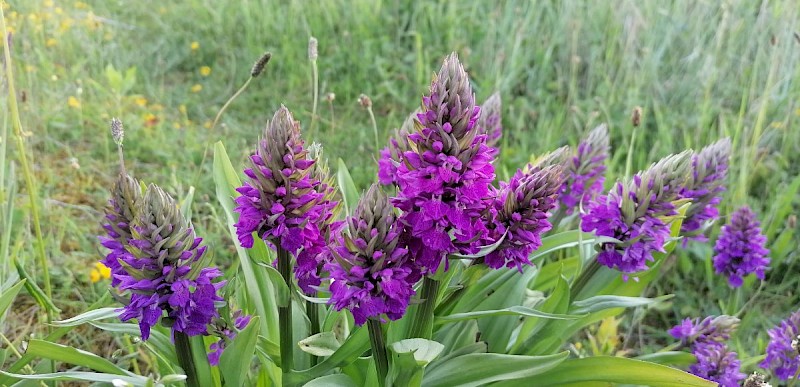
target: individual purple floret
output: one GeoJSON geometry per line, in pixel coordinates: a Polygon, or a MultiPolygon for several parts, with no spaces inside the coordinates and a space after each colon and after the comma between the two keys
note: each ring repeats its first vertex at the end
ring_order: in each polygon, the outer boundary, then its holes
{"type": "Polygon", "coordinates": [[[218,294],[225,281],[213,282],[223,274],[215,267],[207,267],[208,259],[204,255],[206,247],[200,245],[202,238],[197,237],[187,223],[173,198],[156,186],[150,185],[135,208],[135,216],[130,225],[131,236],[126,247],[129,253],[121,259],[122,272],[114,275],[119,281],[118,289],[130,292],[130,302],[123,308],[120,318],[123,322],[137,318],[143,340],[147,340],[151,328],[161,319],[176,332],[182,332],[189,336],[209,334],[208,325],[219,316],[216,303],[224,300],[218,294]]]}
{"type": "Polygon", "coordinates": [[[404,315],[411,298],[415,293],[413,289],[414,283],[419,276],[414,274],[407,256],[407,250],[399,244],[402,228],[387,197],[374,183],[360,201],[352,216],[348,218],[346,231],[335,234],[335,242],[331,245],[332,261],[325,265],[332,279],[330,303],[338,310],[349,309],[357,325],[363,325],[369,317],[379,319],[385,314],[390,320],[397,320],[404,315]]]}
{"type": "Polygon", "coordinates": [[[647,269],[647,261],[653,261],[653,252],[664,252],[664,246],[670,236],[669,225],[678,214],[672,201],[676,199],[679,190],[684,184],[689,168],[689,150],[680,154],[666,157],[646,170],[637,174],[630,180],[623,182],[617,182],[608,194],[599,196],[588,204],[586,211],[581,218],[581,229],[585,232],[594,231],[596,235],[616,238],[620,243],[602,243],[597,259],[600,264],[616,269],[624,273],[634,273],[647,269]]]}
{"type": "Polygon", "coordinates": [[[739,382],[747,376],[740,371],[740,364],[736,352],[729,350],[725,343],[712,342],[710,343],[698,343],[693,346],[692,353],[696,357],[697,362],[689,367],[689,372],[695,375],[710,381],[717,382],[722,387],[739,387],[739,382]]]}
{"type": "Polygon", "coordinates": [[[739,319],[735,317],[724,315],[714,317],[710,316],[702,320],[688,318],[684,319],[681,323],[670,329],[669,333],[675,338],[681,340],[682,344],[688,346],[698,342],[706,343],[717,342],[723,342],[729,339],[734,330],[738,327],[739,319]]]}
{"type": "Polygon", "coordinates": [[[494,92],[481,106],[481,113],[475,125],[481,133],[487,135],[486,145],[491,148],[492,157],[496,157],[499,152],[499,146],[503,131],[502,124],[502,104],[499,92],[494,92]]]}
{"type": "Polygon", "coordinates": [[[761,232],[760,225],[755,215],[748,207],[744,206],[735,211],[731,216],[729,223],[722,227],[721,233],[715,245],[713,263],[716,273],[727,276],[730,287],[740,287],[743,283],[743,277],[749,274],[755,273],[758,279],[764,279],[765,271],[771,261],[767,256],[769,250],[765,247],[767,239],[761,232]]]}
{"type": "Polygon", "coordinates": [[[766,350],[766,358],[758,365],[763,368],[771,370],[780,380],[787,380],[794,377],[800,365],[800,349],[798,343],[800,332],[800,310],[797,310],[787,319],[768,331],[770,341],[766,350]]]}
{"type": "Polygon", "coordinates": [[[402,160],[403,153],[409,150],[408,135],[415,130],[416,116],[420,112],[416,111],[408,117],[400,128],[396,130],[394,134],[390,139],[390,144],[380,152],[380,158],[378,162],[378,174],[379,182],[384,185],[397,185],[397,169],[402,160]]]}
{"type": "Polygon", "coordinates": [[[456,253],[473,254],[479,250],[481,239],[487,232],[481,218],[482,212],[490,203],[490,185],[494,178],[491,151],[485,144],[486,135],[480,134],[475,125],[481,109],[474,104],[474,98],[468,77],[456,55],[452,54],[446,60],[432,83],[429,95],[423,97],[422,111],[417,117],[416,130],[408,136],[410,150],[404,152],[397,171],[398,194],[393,200],[394,205],[403,211],[401,221],[407,229],[407,244],[414,261],[425,272],[435,272],[444,258],[449,254],[456,253]]]}
{"type": "Polygon", "coordinates": [[[231,327],[223,323],[218,324],[215,328],[215,333],[220,339],[216,342],[212,343],[209,347],[210,351],[207,356],[210,364],[213,365],[218,365],[222,354],[230,341],[233,341],[237,335],[239,331],[243,330],[249,323],[252,316],[248,315],[242,315],[242,310],[238,310],[234,313],[233,320],[234,318],[233,327],[231,327]]]}
{"type": "Polygon", "coordinates": [[[717,207],[721,200],[721,195],[725,188],[724,183],[726,178],[731,147],[730,139],[724,138],[692,155],[692,175],[680,192],[680,197],[691,200],[681,227],[681,235],[688,239],[705,240],[703,232],[707,223],[717,219],[719,213],[717,207]]]}
{"type": "Polygon", "coordinates": [[[501,187],[496,192],[492,212],[492,221],[488,226],[493,240],[498,240],[505,235],[502,241],[495,250],[485,256],[484,261],[489,268],[515,267],[521,271],[524,265],[531,265],[528,255],[541,246],[541,235],[553,227],[548,220],[551,210],[556,206],[556,193],[561,185],[561,166],[555,165],[543,169],[535,168],[527,172],[518,170],[508,183],[501,183],[501,187]]]}
{"type": "Polygon", "coordinates": [[[559,193],[559,203],[565,214],[570,214],[583,203],[587,203],[594,197],[603,191],[604,175],[606,169],[605,162],[609,155],[609,137],[606,125],[600,125],[591,131],[579,144],[576,150],[566,163],[564,168],[565,178],[559,193]]]}
{"type": "Polygon", "coordinates": [[[107,235],[99,238],[102,245],[111,251],[100,262],[111,269],[111,276],[112,286],[117,287],[120,282],[120,275],[124,275],[125,271],[119,260],[130,259],[130,253],[125,249],[131,237],[130,223],[134,220],[135,208],[142,195],[140,186],[138,181],[126,174],[121,173],[115,183],[112,192],[112,197],[109,201],[109,206],[106,210],[106,217],[107,223],[103,224],[103,228],[107,231],[107,235]]]}

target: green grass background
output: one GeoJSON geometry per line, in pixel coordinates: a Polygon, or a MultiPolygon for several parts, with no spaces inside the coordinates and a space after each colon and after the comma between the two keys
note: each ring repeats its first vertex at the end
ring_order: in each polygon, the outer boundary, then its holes
{"type": "MultiPolygon", "coordinates": [[[[125,152],[128,169],[138,177],[161,185],[179,198],[195,187],[194,219],[222,265],[234,254],[214,198],[209,144],[222,139],[235,162],[244,160],[267,120],[284,103],[307,128],[311,120],[312,83],[306,43],[311,35],[319,40],[320,123],[305,138],[323,143],[329,159],[344,158],[360,188],[375,180],[376,154],[369,115],[356,101],[362,92],[372,97],[381,142],[417,107],[443,57],[455,50],[469,71],[479,102],[496,90],[502,94],[504,134],[499,176],[505,176],[535,155],[576,141],[585,131],[603,122],[609,123],[613,153],[608,176],[609,183],[623,174],[630,147],[633,169],[640,169],[668,154],[704,146],[723,136],[732,137],[734,148],[722,214],[747,203],[758,212],[770,241],[772,269],[764,286],[744,314],[738,349],[748,356],[757,356],[764,343],[763,330],[798,308],[797,206],[800,165],[800,87],[798,83],[800,51],[800,8],[792,1],[612,1],[460,1],[233,1],[191,0],[176,2],[62,1],[8,1],[5,17],[14,30],[12,44],[17,92],[38,188],[56,304],[71,316],[105,293],[106,283],[90,284],[89,268],[101,255],[96,235],[117,165],[116,150],[107,130],[110,117],[121,117],[126,129],[125,152]],[[217,111],[249,76],[250,66],[266,50],[274,55],[266,70],[226,112],[219,127],[209,128],[217,111]],[[645,113],[632,147],[631,111],[640,105],[645,113]],[[323,100],[326,93],[336,93],[331,104],[323,100]],[[212,70],[206,77],[200,70],[204,65],[212,70]]],[[[731,298],[745,303],[760,286],[751,279],[737,295],[709,270],[710,246],[693,244],[665,264],[662,278],[649,294],[677,294],[663,309],[634,314],[624,329],[644,341],[666,337],[662,330],[682,318],[724,313],[731,298]]],[[[24,188],[13,199],[16,205],[11,251],[34,276],[39,276],[24,188]]],[[[12,316],[11,324],[41,315],[24,297],[12,316]]],[[[17,325],[14,336],[19,339],[38,328],[17,325]]],[[[76,345],[91,344],[91,337],[75,336],[76,345]]]]}

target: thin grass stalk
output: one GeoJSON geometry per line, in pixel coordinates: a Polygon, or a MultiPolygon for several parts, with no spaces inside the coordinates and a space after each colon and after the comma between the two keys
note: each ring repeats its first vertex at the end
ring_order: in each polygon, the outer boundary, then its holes
{"type": "MultiPolygon", "coordinates": [[[[38,193],[26,150],[14,83],[13,72],[13,63],[10,52],[10,44],[6,40],[4,47],[5,70],[6,74],[8,91],[8,102],[18,156],[22,168],[30,203],[31,212],[36,240],[36,248],[38,264],[42,273],[45,293],[48,298],[52,300],[52,289],[43,235],[41,228],[38,193]]],[[[6,26],[4,12],[0,6],[0,30],[3,40],[10,36],[6,26]]],[[[48,333],[51,329],[49,324],[53,321],[52,311],[47,311],[48,333]]]]}
{"type": "Polygon", "coordinates": [[[309,132],[313,133],[314,128],[317,121],[317,112],[319,96],[319,87],[318,68],[316,58],[311,59],[312,73],[312,113],[311,122],[309,126],[309,132]]]}
{"type": "Polygon", "coordinates": [[[367,107],[367,108],[371,121],[373,131],[374,135],[375,146],[376,152],[380,152],[381,146],[378,137],[378,131],[377,124],[373,110],[371,104],[367,107]]]}

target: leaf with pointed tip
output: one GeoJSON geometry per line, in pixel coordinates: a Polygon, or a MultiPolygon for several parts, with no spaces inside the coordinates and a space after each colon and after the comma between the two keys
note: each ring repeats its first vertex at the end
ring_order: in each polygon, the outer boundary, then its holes
{"type": "Polygon", "coordinates": [[[331,356],[341,345],[336,338],[334,332],[322,332],[306,338],[298,342],[300,349],[307,353],[317,356],[322,356],[324,357],[331,356]]]}

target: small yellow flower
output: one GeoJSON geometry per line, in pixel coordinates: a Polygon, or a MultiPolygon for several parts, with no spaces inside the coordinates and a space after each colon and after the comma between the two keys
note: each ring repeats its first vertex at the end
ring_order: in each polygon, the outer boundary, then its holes
{"type": "Polygon", "coordinates": [[[182,115],[186,115],[187,113],[187,109],[186,105],[182,104],[180,105],[179,106],[179,111],[182,115]]]}
{"type": "Polygon", "coordinates": [[[145,98],[141,96],[136,96],[134,100],[135,104],[141,107],[145,107],[147,104],[148,100],[145,98]]]}
{"type": "Polygon", "coordinates": [[[48,40],[47,38],[46,44],[45,42],[46,47],[52,47],[56,46],[58,42],[57,41],[55,38],[49,38],[48,40]]]}
{"type": "Polygon", "coordinates": [[[73,96],[69,96],[67,102],[68,106],[77,109],[81,107],[81,102],[77,98],[73,96]]]}
{"type": "Polygon", "coordinates": [[[199,71],[202,76],[208,76],[210,75],[212,70],[211,69],[209,66],[202,66],[199,71]]]}
{"type": "Polygon", "coordinates": [[[55,7],[54,9],[54,13],[58,15],[64,14],[63,13],[63,9],[60,7],[55,7]]]}
{"type": "Polygon", "coordinates": [[[50,8],[52,8],[54,6],[54,2],[51,0],[48,0],[44,1],[44,6],[50,8]]]}
{"type": "Polygon", "coordinates": [[[77,9],[87,9],[89,8],[88,4],[85,3],[81,1],[77,1],[76,3],[75,1],[74,7],[77,9]]]}
{"type": "Polygon", "coordinates": [[[207,129],[209,129],[211,128],[213,124],[212,121],[206,121],[203,123],[203,127],[207,129]]]}
{"type": "Polygon", "coordinates": [[[796,109],[798,110],[795,110],[795,115],[800,116],[800,108],[796,109]]]}
{"type": "Polygon", "coordinates": [[[144,120],[144,125],[148,127],[151,127],[156,125],[159,121],[158,117],[155,115],[151,113],[147,113],[143,116],[144,120]]]}
{"type": "Polygon", "coordinates": [[[199,84],[196,84],[192,86],[190,90],[192,91],[190,92],[196,93],[200,92],[203,88],[203,86],[199,84]]]}
{"type": "Polygon", "coordinates": [[[173,122],[173,125],[172,125],[174,129],[180,129],[181,127],[180,123],[178,122],[173,122]]]}
{"type": "Polygon", "coordinates": [[[101,275],[98,270],[94,269],[92,269],[89,274],[90,281],[93,283],[96,283],[100,281],[101,277],[101,275]]]}
{"type": "Polygon", "coordinates": [[[192,51],[197,51],[200,47],[200,46],[199,42],[195,41],[193,41],[192,43],[191,41],[190,47],[192,51]]]}
{"type": "Polygon", "coordinates": [[[163,110],[163,106],[160,104],[153,104],[151,107],[151,109],[155,111],[159,111],[163,110]]]}
{"type": "Polygon", "coordinates": [[[97,270],[101,277],[105,279],[109,279],[111,276],[111,269],[100,262],[96,262],[95,265],[95,270],[97,270]]]}

